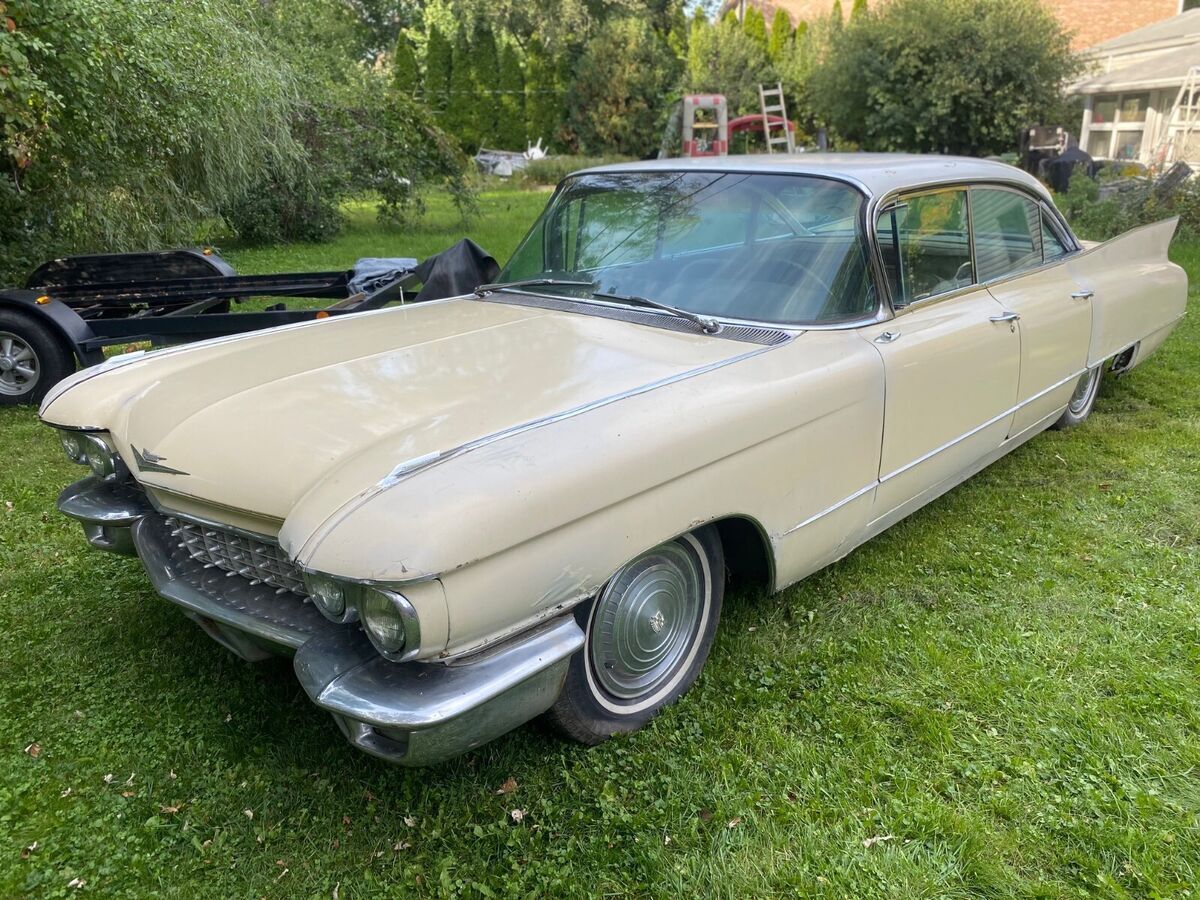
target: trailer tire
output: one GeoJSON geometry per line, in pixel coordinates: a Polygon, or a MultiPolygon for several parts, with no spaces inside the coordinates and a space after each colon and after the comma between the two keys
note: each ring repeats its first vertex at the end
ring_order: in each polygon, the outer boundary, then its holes
{"type": "Polygon", "coordinates": [[[35,405],[41,401],[52,386],[75,371],[74,355],[49,325],[19,310],[0,308],[0,406],[35,405]]]}

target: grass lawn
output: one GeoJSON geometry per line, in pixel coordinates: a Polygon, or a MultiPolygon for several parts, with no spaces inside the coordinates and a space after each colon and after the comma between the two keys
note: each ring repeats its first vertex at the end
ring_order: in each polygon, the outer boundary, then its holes
{"type": "MultiPolygon", "coordinates": [[[[136,561],[90,551],[77,527],[52,510],[56,491],[79,474],[28,409],[0,413],[0,895],[166,894],[187,897],[434,895],[855,896],[1197,896],[1200,872],[1200,299],[1193,288],[1192,313],[1160,353],[1125,379],[1106,382],[1092,420],[1079,430],[1040,437],[826,571],[778,596],[731,594],[708,668],[692,693],[639,734],[587,751],[529,726],[439,769],[392,768],[349,748],[330,719],[308,703],[285,662],[255,667],[236,661],[152,592],[136,561]],[[517,791],[496,792],[511,777],[517,791]]],[[[348,265],[359,254],[425,254],[460,236],[452,211],[437,206],[428,223],[384,231],[361,209],[343,238],[331,245],[229,253],[243,271],[348,265]]],[[[508,254],[545,197],[500,192],[484,197],[485,214],[470,233],[500,257],[508,254]]],[[[1179,245],[1175,254],[1200,285],[1200,245],[1179,245]]]]}

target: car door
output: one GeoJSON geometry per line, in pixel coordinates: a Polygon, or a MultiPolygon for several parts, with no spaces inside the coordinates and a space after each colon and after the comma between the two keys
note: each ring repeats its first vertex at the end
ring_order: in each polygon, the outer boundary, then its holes
{"type": "Polygon", "coordinates": [[[962,187],[906,196],[884,209],[877,220],[876,230],[895,316],[891,321],[863,329],[863,336],[874,344],[885,364],[886,390],[879,483],[869,533],[876,533],[958,482],[969,469],[998,448],[1007,435],[1018,387],[1021,341],[1014,321],[975,277],[968,231],[968,191],[962,187]]]}
{"type": "Polygon", "coordinates": [[[1009,434],[1014,437],[1058,415],[1068,402],[1086,366],[1092,326],[1091,294],[1074,279],[1066,263],[1069,245],[1065,235],[1058,232],[1039,202],[1024,192],[1014,189],[989,186],[970,189],[969,202],[977,277],[1006,311],[1019,317],[1016,324],[1020,336],[1021,360],[1016,410],[1009,434]]]}

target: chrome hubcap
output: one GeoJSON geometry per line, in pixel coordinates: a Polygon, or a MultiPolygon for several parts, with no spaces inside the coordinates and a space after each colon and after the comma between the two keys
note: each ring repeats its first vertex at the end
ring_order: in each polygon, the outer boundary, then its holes
{"type": "Polygon", "coordinates": [[[617,699],[630,700],[654,693],[674,678],[696,640],[708,589],[704,569],[696,549],[683,539],[658,546],[624,568],[603,592],[594,609],[589,638],[589,661],[598,686],[617,699]]]}
{"type": "Polygon", "coordinates": [[[1081,377],[1069,402],[1069,409],[1072,414],[1077,415],[1085,411],[1090,403],[1099,379],[1099,368],[1097,367],[1087,372],[1081,377]]]}
{"type": "Polygon", "coordinates": [[[37,357],[31,346],[18,336],[10,332],[0,331],[0,393],[12,396],[25,394],[33,388],[39,377],[39,366],[37,357]]]}

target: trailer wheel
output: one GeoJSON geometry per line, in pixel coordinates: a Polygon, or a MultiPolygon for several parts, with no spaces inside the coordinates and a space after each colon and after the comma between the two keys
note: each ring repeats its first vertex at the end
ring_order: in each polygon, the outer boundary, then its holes
{"type": "Polygon", "coordinates": [[[52,386],[75,370],[73,355],[48,326],[33,317],[13,309],[0,309],[0,406],[39,403],[52,386]]]}

